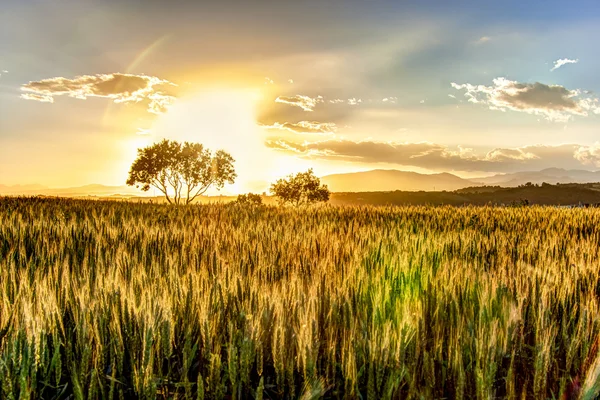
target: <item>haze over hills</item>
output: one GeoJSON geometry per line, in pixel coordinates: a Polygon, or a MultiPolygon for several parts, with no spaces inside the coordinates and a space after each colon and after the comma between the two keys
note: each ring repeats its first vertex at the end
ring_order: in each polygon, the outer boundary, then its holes
{"type": "Polygon", "coordinates": [[[561,183],[591,183],[600,182],[600,171],[572,170],[557,168],[549,168],[539,171],[525,171],[507,174],[499,174],[488,177],[465,179],[449,173],[427,174],[396,170],[375,170],[362,172],[330,175],[322,177],[321,181],[326,184],[332,192],[355,192],[388,191],[400,190],[405,191],[452,191],[468,187],[489,185],[493,186],[514,187],[528,183],[537,184],[548,183],[552,184],[561,183]]]}
{"type": "MultiPolygon", "coordinates": [[[[59,188],[51,188],[41,185],[34,184],[32,185],[16,185],[10,186],[4,185],[0,185],[0,195],[21,195],[32,196],[36,195],[57,196],[71,197],[88,196],[104,196],[119,195],[136,196],[145,195],[141,191],[133,187],[125,186],[109,186],[98,184],[91,184],[77,187],[59,188]]],[[[150,195],[153,193],[150,190],[150,195]]]]}
{"type": "Polygon", "coordinates": [[[539,171],[525,171],[507,174],[500,174],[489,177],[475,178],[470,180],[482,183],[486,185],[495,185],[507,187],[514,187],[525,184],[530,181],[533,184],[540,184],[544,182],[552,184],[561,183],[589,183],[600,182],[600,171],[574,170],[568,170],[560,168],[549,168],[539,171]]]}
{"type": "Polygon", "coordinates": [[[43,190],[47,189],[47,187],[38,184],[16,185],[4,185],[0,184],[0,194],[4,194],[19,193],[26,192],[30,191],[43,190]]]}
{"type": "MultiPolygon", "coordinates": [[[[593,183],[600,182],[600,171],[568,170],[557,168],[549,168],[539,171],[525,171],[479,178],[465,179],[449,173],[423,174],[414,172],[395,170],[374,170],[361,172],[334,174],[321,177],[321,182],[327,185],[332,192],[367,192],[404,191],[454,191],[470,187],[491,186],[514,187],[528,183],[539,184],[544,182],[552,184],[561,183],[593,183]]],[[[127,186],[110,186],[98,184],[93,184],[76,187],[60,188],[51,188],[38,184],[16,185],[0,185],[0,195],[19,195],[32,196],[37,195],[71,197],[94,196],[113,196],[120,195],[126,197],[138,196],[149,197],[160,193],[154,193],[152,189],[148,192],[143,192],[133,187],[127,186]]]]}
{"type": "Polygon", "coordinates": [[[472,186],[477,186],[477,183],[470,180],[464,179],[449,173],[423,174],[414,172],[395,170],[372,170],[370,171],[328,175],[321,178],[321,182],[327,185],[332,192],[359,192],[392,191],[398,190],[409,191],[438,191],[445,190],[450,191],[472,186]]]}

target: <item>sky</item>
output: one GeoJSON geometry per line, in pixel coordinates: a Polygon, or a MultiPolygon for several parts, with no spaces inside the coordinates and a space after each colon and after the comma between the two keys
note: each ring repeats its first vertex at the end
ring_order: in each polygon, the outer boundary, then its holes
{"type": "Polygon", "coordinates": [[[317,175],[375,169],[395,169],[425,173],[449,172],[466,178],[549,168],[600,170],[600,54],[594,48],[600,33],[600,5],[595,1],[465,1],[309,0],[299,1],[101,0],[3,0],[0,9],[0,184],[40,184],[56,188],[90,184],[123,185],[137,150],[165,138],[202,143],[212,150],[225,149],[236,159],[237,183],[225,190],[231,192],[261,191],[279,177],[313,168],[317,175]]]}

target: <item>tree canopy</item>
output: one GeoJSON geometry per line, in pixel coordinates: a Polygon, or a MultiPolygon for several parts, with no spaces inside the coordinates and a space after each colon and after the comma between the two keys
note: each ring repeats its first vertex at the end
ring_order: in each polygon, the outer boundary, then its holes
{"type": "Polygon", "coordinates": [[[170,204],[189,204],[197,197],[205,193],[212,186],[220,190],[227,183],[232,184],[237,176],[233,164],[234,160],[230,154],[222,150],[218,150],[214,155],[201,144],[185,142],[183,144],[165,139],[160,142],[138,150],[138,155],[131,167],[126,185],[135,186],[146,192],[152,187],[157,188],[170,204]]]}
{"type": "Polygon", "coordinates": [[[277,197],[281,205],[290,204],[294,206],[299,206],[312,204],[318,202],[328,202],[330,193],[326,185],[321,185],[319,178],[315,176],[311,168],[306,172],[298,173],[279,180],[271,186],[271,192],[277,197]]]}

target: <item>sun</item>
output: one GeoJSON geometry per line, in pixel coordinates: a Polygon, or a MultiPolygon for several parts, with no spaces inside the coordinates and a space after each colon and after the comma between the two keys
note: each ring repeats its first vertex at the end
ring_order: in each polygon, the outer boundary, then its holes
{"type": "Polygon", "coordinates": [[[213,89],[178,99],[176,104],[156,120],[151,130],[152,137],[156,140],[167,139],[200,143],[212,151],[222,149],[231,154],[235,160],[235,166],[238,176],[234,185],[229,185],[220,193],[233,194],[244,193],[250,191],[260,192],[266,189],[277,158],[264,144],[264,135],[256,120],[256,108],[261,93],[254,91],[232,90],[217,90],[213,89]]]}

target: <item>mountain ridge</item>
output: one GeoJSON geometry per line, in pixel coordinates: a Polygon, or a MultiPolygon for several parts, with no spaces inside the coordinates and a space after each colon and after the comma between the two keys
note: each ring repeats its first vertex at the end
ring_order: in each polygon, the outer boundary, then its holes
{"type": "Polygon", "coordinates": [[[28,185],[4,185],[0,184],[0,195],[21,195],[32,196],[36,195],[75,196],[96,196],[119,195],[142,195],[141,190],[126,186],[114,186],[98,184],[89,184],[81,186],[58,188],[51,188],[41,185],[36,184],[28,185]]]}
{"type": "MultiPolygon", "coordinates": [[[[513,173],[497,174],[492,176],[476,178],[463,178],[448,172],[425,174],[412,171],[405,171],[393,169],[378,169],[356,172],[325,175],[320,178],[322,183],[326,184],[331,192],[388,192],[400,190],[405,191],[453,191],[473,187],[493,186],[510,187],[517,187],[527,183],[538,184],[547,183],[551,184],[584,183],[593,183],[600,182],[600,171],[576,170],[568,170],[560,168],[549,168],[538,171],[522,171],[513,173]]],[[[151,196],[150,192],[145,193],[133,187],[127,186],[114,186],[99,184],[90,184],[79,186],[60,188],[51,188],[38,184],[6,185],[0,184],[0,195],[21,195],[30,196],[39,195],[73,197],[90,196],[151,196]]]]}
{"type": "Polygon", "coordinates": [[[536,184],[548,183],[552,184],[561,183],[589,183],[600,182],[600,171],[592,171],[576,169],[570,170],[559,168],[547,168],[539,171],[521,171],[513,173],[501,174],[497,174],[489,177],[475,178],[471,179],[489,185],[498,185],[508,187],[513,187],[525,184],[529,182],[536,184]]]}
{"type": "Polygon", "coordinates": [[[477,182],[459,177],[448,172],[429,174],[423,174],[411,171],[405,171],[390,169],[377,169],[374,170],[350,173],[333,174],[324,176],[320,178],[322,183],[326,184],[332,192],[358,192],[391,191],[399,190],[410,191],[430,191],[455,190],[470,186],[475,186],[479,185],[477,182]]]}

